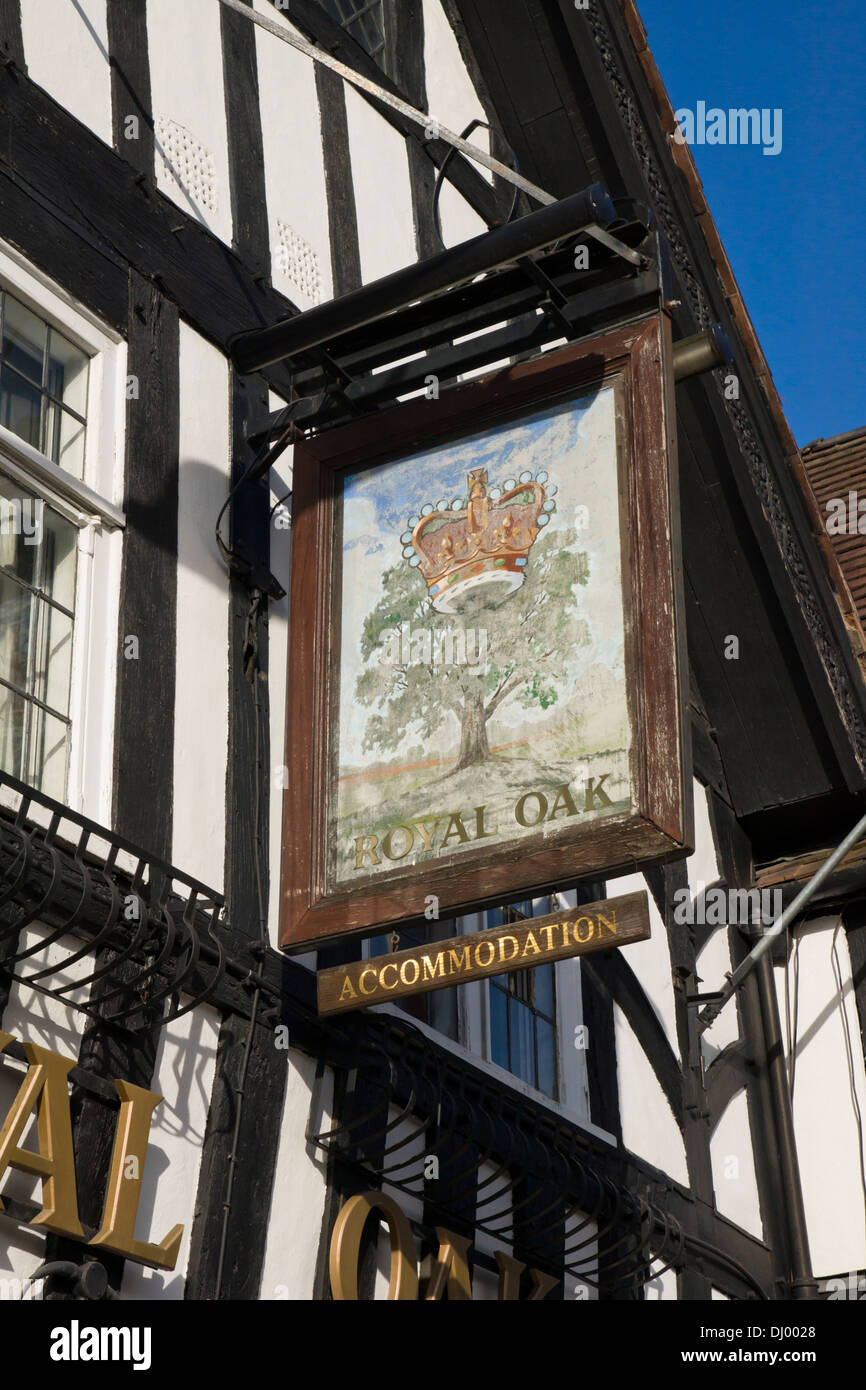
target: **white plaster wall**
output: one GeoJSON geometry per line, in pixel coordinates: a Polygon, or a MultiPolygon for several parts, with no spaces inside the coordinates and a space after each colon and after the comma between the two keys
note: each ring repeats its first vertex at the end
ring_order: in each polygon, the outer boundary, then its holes
{"type": "MultiPolygon", "coordinates": [[[[439,0],[423,0],[425,79],[430,116],[458,134],[474,119],[486,120],[486,115],[463,60],[458,43],[447,17],[439,0]]],[[[489,133],[481,128],[470,137],[479,147],[489,152],[489,133]]],[[[484,176],[492,181],[492,175],[484,167],[478,165],[484,176]]]]}
{"type": "MultiPolygon", "coordinates": [[[[286,796],[285,779],[282,769],[286,766],[287,670],[289,623],[289,600],[291,561],[291,529],[278,524],[279,508],[271,517],[271,570],[287,592],[283,600],[269,602],[269,671],[268,675],[270,736],[269,882],[269,928],[271,943],[278,948],[283,813],[286,796]]],[[[277,462],[270,475],[272,509],[292,488],[293,450],[288,450],[277,462]]],[[[272,394],[270,408],[277,411],[284,403],[272,394]]],[[[291,513],[291,497],[285,507],[291,513]]]]}
{"type": "Polygon", "coordinates": [[[185,1226],[175,1271],[168,1272],[150,1269],[127,1260],[121,1290],[121,1298],[182,1300],[194,1217],[202,1148],[214,1076],[220,1019],[218,1011],[206,1005],[197,1007],[161,1030],[153,1080],[148,1089],[164,1096],[153,1115],[135,1233],[137,1237],[158,1244],[177,1222],[185,1226]]]}
{"type": "Polygon", "coordinates": [[[157,135],[156,167],[158,187],[178,204],[187,214],[197,218],[230,245],[232,230],[220,22],[221,6],[211,0],[148,0],[147,10],[152,106],[157,135]],[[169,121],[186,133],[190,172],[181,169],[178,157],[173,164],[162,157],[161,150],[169,154],[163,121],[169,121]]]}
{"type": "Polygon", "coordinates": [[[758,1238],[763,1239],[764,1235],[754,1163],[753,1144],[745,1090],[734,1096],[726,1108],[711,1138],[710,1150],[716,1206],[719,1212],[758,1238]]]}
{"type": "MultiPolygon", "coordinates": [[[[332,297],[329,228],[321,129],[313,61],[257,27],[256,41],[269,231],[274,285],[303,309],[332,297]],[[316,275],[319,292],[311,293],[316,275]],[[301,268],[292,273],[300,258],[301,268]]],[[[268,0],[253,0],[256,11],[296,32],[268,0]]]]}
{"type": "MultiPolygon", "coordinates": [[[[420,1122],[412,1118],[398,1119],[400,1112],[395,1106],[389,1106],[388,1117],[389,1130],[384,1139],[384,1146],[395,1151],[385,1159],[388,1167],[393,1169],[393,1176],[399,1180],[408,1180],[411,1187],[417,1189],[419,1185],[418,1173],[423,1171],[423,1160],[427,1147],[424,1128],[420,1122]]],[[[377,1242],[377,1259],[373,1298],[378,1301],[387,1299],[391,1267],[390,1238],[384,1221],[380,1224],[377,1242]]],[[[419,1192],[404,1192],[392,1182],[382,1181],[381,1191],[393,1199],[409,1221],[421,1221],[423,1216],[423,1199],[419,1192]]],[[[417,1241],[415,1251],[417,1257],[417,1241]]]]}
{"type": "MultiPolygon", "coordinates": [[[[555,995],[557,1007],[556,1043],[558,1058],[561,1103],[584,1121],[589,1121],[590,1107],[587,1065],[587,1044],[591,1045],[591,1041],[583,1030],[583,1007],[580,959],[574,958],[555,963],[555,995]]],[[[576,890],[569,890],[559,895],[562,902],[570,909],[576,906],[576,890]]]]}
{"type": "Polygon", "coordinates": [[[597,1223],[587,1221],[585,1214],[573,1209],[566,1217],[564,1246],[566,1250],[566,1262],[575,1268],[576,1273],[566,1274],[564,1284],[564,1297],[566,1301],[576,1300],[581,1302],[598,1301],[598,1289],[591,1281],[598,1280],[598,1258],[597,1223]]]}
{"type": "Polygon", "coordinates": [[[710,821],[707,790],[701,782],[693,778],[694,815],[695,829],[695,849],[687,861],[688,877],[693,897],[699,891],[698,884],[710,884],[722,875],[710,821]]]}
{"type": "MultiPolygon", "coordinates": [[[[23,1042],[28,1041],[75,1059],[79,1056],[81,1036],[88,1018],[73,1005],[86,1005],[90,995],[90,984],[84,985],[59,998],[44,994],[28,985],[15,981],[11,987],[8,1003],[3,1011],[2,1028],[23,1042]]],[[[83,943],[70,935],[65,935],[18,966],[16,973],[24,975],[37,972],[50,966],[60,968],[40,983],[54,989],[61,988],[92,975],[95,968],[94,956],[89,952],[73,965],[64,966],[63,962],[79,951],[83,943]]],[[[25,951],[50,935],[49,929],[41,924],[29,926],[21,935],[20,944],[25,951]]]]}
{"type": "Polygon", "coordinates": [[[677,1278],[676,1271],[672,1269],[663,1270],[663,1266],[657,1261],[653,1261],[650,1272],[651,1277],[645,1286],[644,1295],[646,1301],[669,1301],[678,1299],[677,1278]]]}
{"type": "Polygon", "coordinates": [[[106,0],[21,0],[21,16],[25,58],[30,78],[48,91],[53,98],[109,145],[113,142],[111,99],[106,10],[106,0]]]}
{"type": "Polygon", "coordinates": [[[637,977],[662,1025],[674,1052],[678,1055],[675,1009],[669,947],[666,928],[642,873],[635,873],[608,882],[608,897],[616,897],[639,891],[646,892],[650,916],[651,936],[647,941],[632,943],[623,948],[625,958],[637,977]]]}
{"type": "MultiPolygon", "coordinates": [[[[496,1176],[498,1165],[485,1161],[478,1166],[477,1175],[476,1219],[482,1219],[500,1228],[500,1232],[493,1235],[476,1228],[471,1255],[476,1251],[492,1256],[498,1249],[513,1255],[513,1227],[508,1217],[513,1201],[513,1185],[507,1172],[501,1172],[496,1176]]],[[[474,1301],[498,1301],[499,1278],[498,1271],[489,1270],[476,1263],[472,1273],[472,1293],[474,1301]]]]}
{"type": "Polygon", "coordinates": [[[644,1052],[622,1010],[614,1004],[615,1038],[623,1141],[626,1147],[683,1184],[689,1185],[685,1153],[680,1131],[666,1097],[644,1052]]]}
{"type": "Polygon", "coordinates": [[[389,1106],[388,1123],[393,1126],[385,1137],[385,1147],[394,1152],[386,1155],[385,1162],[397,1182],[407,1182],[414,1191],[405,1192],[393,1182],[382,1180],[382,1191],[393,1199],[401,1208],[409,1220],[421,1221],[423,1216],[423,1197],[419,1191],[420,1183],[419,1174],[423,1173],[425,1156],[428,1152],[427,1131],[421,1121],[411,1117],[406,1117],[398,1122],[399,1110],[393,1106],[389,1106]]]}
{"type": "Polygon", "coordinates": [[[356,90],[347,84],[345,90],[351,160],[357,215],[362,277],[366,284],[416,261],[414,226],[408,159],[404,137],[385,122],[356,90]]]}
{"type": "MultiPolygon", "coordinates": [[[[266,1300],[312,1300],[326,1194],[327,1157],[323,1150],[306,1144],[305,1134],[317,1061],[291,1048],[285,1054],[288,1073],[259,1298],[266,1300]]],[[[320,1129],[330,1129],[333,1086],[333,1074],[327,1070],[323,1079],[323,1111],[318,1122],[320,1129]]]]}
{"type": "MultiPolygon", "coordinates": [[[[13,1249],[5,1259],[0,1255],[0,1277],[22,1277],[36,1267],[29,1262],[35,1256],[38,1263],[44,1249],[44,1236],[34,1229],[3,1215],[0,1219],[0,1238],[8,1232],[12,1239],[13,1249]]],[[[2,1176],[2,1195],[5,1200],[26,1201],[41,1205],[43,1186],[40,1177],[9,1167],[2,1176]]],[[[4,1121],[27,1074],[28,1062],[15,1059],[4,1053],[0,1062],[0,1115],[4,1121]]],[[[23,1132],[20,1145],[26,1151],[40,1151],[35,1107],[23,1132]]],[[[11,1032],[9,1025],[4,1024],[5,1031],[11,1032]]],[[[20,1033],[15,1033],[18,1040],[23,1040],[20,1033]]]]}
{"type": "MultiPolygon", "coordinates": [[[[4,1213],[0,1213],[0,1303],[15,1302],[23,1296],[28,1299],[40,1299],[43,1290],[41,1281],[28,1289],[24,1283],[45,1259],[46,1232],[21,1223],[4,1213]]],[[[27,1063],[15,1061],[4,1054],[0,1056],[0,1125],[5,1118],[26,1075],[27,1063]]],[[[9,1168],[2,1180],[2,1195],[6,1198],[41,1202],[41,1182],[36,1178],[9,1168]]],[[[23,1148],[39,1151],[35,1122],[31,1120],[21,1141],[23,1148]]],[[[4,1030],[15,1034],[21,1041],[21,1033],[4,1019],[4,1030]]],[[[35,1035],[32,1041],[40,1041],[35,1035]]]]}
{"type": "MultiPolygon", "coordinates": [[[[864,1158],[855,1105],[866,1116],[866,1079],[846,935],[836,916],[815,919],[799,930],[799,995],[795,1083],[793,1104],[796,1136],[813,1268],[817,1277],[866,1267],[866,1223],[861,1166],[864,1158]],[[842,982],[842,995],[833,972],[834,941],[837,966],[842,982]],[[853,1058],[851,1069],[846,1042],[846,1024],[853,1058]]],[[[775,975],[783,1037],[785,1033],[784,966],[776,966],[775,975]]],[[[791,987],[793,1011],[793,967],[791,987]]]]}
{"type": "MultiPolygon", "coordinates": [[[[693,904],[697,910],[696,899],[706,891],[707,887],[722,876],[710,821],[707,789],[697,779],[693,780],[695,835],[695,849],[687,862],[689,888],[693,904]]],[[[722,987],[725,975],[732,968],[726,927],[720,926],[714,930],[697,958],[697,972],[700,977],[700,992],[709,993],[722,987]]],[[[739,1026],[736,1006],[733,1000],[722,1012],[712,1026],[701,1035],[701,1049],[708,1065],[723,1048],[739,1036],[739,1026]]]]}
{"type": "Polygon", "coordinates": [[[224,873],[228,715],[228,575],[214,544],[214,524],[229,489],[229,379],[226,358],[183,322],[180,331],[180,455],[178,520],[177,625],[174,765],[173,862],[183,871],[220,891],[224,873]]]}
{"type": "MultiPolygon", "coordinates": [[[[725,976],[732,968],[727,926],[720,926],[714,929],[706,944],[697,957],[696,965],[702,993],[711,993],[721,988],[725,982],[725,976]]],[[[735,1041],[739,1035],[739,1024],[736,1001],[730,1000],[710,1028],[705,1030],[701,1038],[701,1048],[706,1064],[710,1064],[726,1045],[735,1041]]]]}
{"type": "MultiPolygon", "coordinates": [[[[41,1301],[44,1290],[42,1279],[29,1285],[29,1280],[45,1259],[46,1236],[21,1225],[0,1213],[0,1303],[13,1304],[22,1299],[26,1301],[41,1301]]],[[[12,1314],[9,1308],[5,1316],[12,1314]]],[[[4,1097],[2,1104],[7,1104],[4,1097]]]]}
{"type": "MultiPolygon", "coordinates": [[[[463,61],[456,38],[439,0],[424,0],[423,8],[425,36],[425,73],[429,113],[442,124],[459,135],[473,119],[486,120],[485,113],[463,61]]],[[[487,231],[486,224],[447,180],[443,185],[440,202],[440,212],[443,236],[447,247],[487,231]]],[[[489,131],[479,127],[470,137],[470,142],[489,153],[489,131]]],[[[492,181],[492,175],[483,165],[475,164],[476,169],[487,181],[492,181]]]]}

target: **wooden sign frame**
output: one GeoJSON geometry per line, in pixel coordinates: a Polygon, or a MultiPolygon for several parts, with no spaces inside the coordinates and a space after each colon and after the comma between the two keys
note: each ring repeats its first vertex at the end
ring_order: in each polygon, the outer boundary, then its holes
{"type": "Polygon", "coordinates": [[[284,794],[280,936],[282,948],[296,952],[393,925],[423,922],[432,895],[440,916],[535,896],[592,877],[608,876],[684,856],[691,851],[691,773],[684,735],[685,663],[669,322],[660,314],[447,391],[440,400],[415,400],[385,413],[308,438],[295,446],[286,759],[289,779],[284,794]],[[477,436],[479,431],[611,385],[615,388],[617,423],[616,441],[631,793],[628,811],[590,821],[572,817],[547,832],[502,845],[483,837],[468,851],[365,875],[347,885],[335,884],[328,833],[328,793],[334,773],[336,661],[340,629],[338,605],[341,555],[334,543],[341,479],[447,442],[477,436]]]}

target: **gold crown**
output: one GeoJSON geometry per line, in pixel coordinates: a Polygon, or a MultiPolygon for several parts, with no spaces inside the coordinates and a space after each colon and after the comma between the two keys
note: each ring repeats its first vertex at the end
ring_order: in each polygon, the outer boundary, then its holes
{"type": "Polygon", "coordinates": [[[410,566],[420,568],[436,611],[453,615],[467,596],[497,601],[515,591],[523,582],[530,549],[556,506],[553,498],[557,490],[544,471],[525,472],[499,486],[489,486],[487,469],[479,468],[467,474],[468,497],[425,505],[407,521],[410,529],[402,534],[403,554],[410,566]]]}

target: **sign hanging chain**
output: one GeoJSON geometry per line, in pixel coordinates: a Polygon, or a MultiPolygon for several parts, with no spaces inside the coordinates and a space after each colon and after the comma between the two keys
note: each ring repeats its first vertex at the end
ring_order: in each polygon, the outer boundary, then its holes
{"type": "Polygon", "coordinates": [[[551,205],[557,201],[554,197],[518,173],[446,127],[433,117],[419,110],[277,22],[259,14],[241,0],[219,0],[220,4],[244,17],[294,48],[309,58],[332,70],[354,86],[374,97],[430,132],[430,138],[440,139],[544,205],[551,205]]]}

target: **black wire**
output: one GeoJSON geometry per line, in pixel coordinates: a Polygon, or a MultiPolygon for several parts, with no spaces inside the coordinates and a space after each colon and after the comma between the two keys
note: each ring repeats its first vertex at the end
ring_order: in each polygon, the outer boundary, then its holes
{"type": "Polygon", "coordinates": [[[290,499],[293,495],[291,490],[282,497],[277,499],[271,508],[269,514],[269,521],[278,507],[290,499]]]}
{"type": "MultiPolygon", "coordinates": [[[[442,233],[439,205],[445,173],[451,160],[457,152],[457,146],[451,146],[438,170],[435,184],[431,209],[435,234],[442,247],[447,250],[442,233]]],[[[460,134],[461,139],[466,140],[477,128],[484,128],[492,132],[490,124],[480,119],[473,119],[460,134]]],[[[516,186],[508,217],[504,220],[506,224],[513,220],[522,190],[516,186]]],[[[518,161],[514,150],[508,147],[514,172],[519,173],[518,161]]]]}
{"type": "Polygon", "coordinates": [[[215,527],[215,538],[221,554],[226,562],[236,558],[233,549],[226,545],[222,538],[220,529],[222,520],[235,495],[254,471],[264,466],[269,457],[276,458],[284,450],[291,438],[295,427],[288,417],[292,407],[287,405],[279,416],[271,433],[277,430],[281,431],[275,443],[266,442],[241,476],[232,486],[216,520],[215,527]]]}

